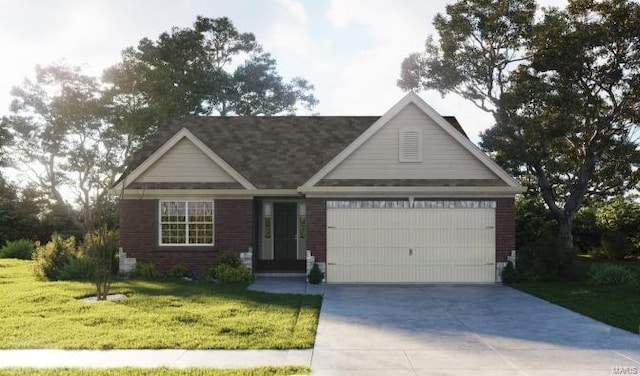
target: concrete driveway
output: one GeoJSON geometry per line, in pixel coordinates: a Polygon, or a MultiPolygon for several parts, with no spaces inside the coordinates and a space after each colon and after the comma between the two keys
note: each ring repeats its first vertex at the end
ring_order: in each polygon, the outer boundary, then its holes
{"type": "Polygon", "coordinates": [[[325,293],[311,366],[314,375],[555,375],[619,375],[640,374],[640,336],[607,325],[507,287],[490,285],[466,286],[451,285],[363,286],[327,285],[325,293]]]}

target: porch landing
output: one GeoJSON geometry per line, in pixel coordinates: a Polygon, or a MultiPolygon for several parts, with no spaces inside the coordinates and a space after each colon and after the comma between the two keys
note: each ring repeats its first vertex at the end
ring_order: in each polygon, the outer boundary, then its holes
{"type": "Polygon", "coordinates": [[[295,277],[270,277],[258,275],[255,282],[248,287],[249,290],[283,294],[296,294],[319,295],[324,295],[325,284],[323,283],[316,285],[306,283],[306,279],[305,276],[295,277]]]}

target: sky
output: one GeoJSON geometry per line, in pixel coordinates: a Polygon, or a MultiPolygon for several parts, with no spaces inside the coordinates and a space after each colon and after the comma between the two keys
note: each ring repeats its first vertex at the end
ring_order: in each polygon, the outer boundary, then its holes
{"type": "MultiPolygon", "coordinates": [[[[314,111],[320,115],[382,115],[405,95],[396,85],[402,60],[412,52],[422,51],[426,37],[435,33],[431,20],[438,13],[444,13],[446,4],[452,2],[441,0],[121,0],[0,0],[0,116],[8,113],[11,88],[22,83],[24,78],[33,77],[35,64],[46,65],[57,61],[83,67],[85,73],[99,76],[104,69],[118,62],[123,48],[136,45],[144,36],[155,40],[159,34],[174,27],[186,27],[192,25],[198,15],[214,18],[225,16],[230,18],[239,31],[254,33],[258,42],[277,60],[279,73],[285,78],[303,77],[315,86],[315,96],[320,102],[314,111]]],[[[479,133],[492,125],[492,117],[461,98],[453,95],[442,98],[438,92],[420,92],[421,97],[442,115],[456,116],[471,139],[477,143],[479,133]]],[[[544,0],[542,4],[553,4],[562,0],[544,0]]]]}

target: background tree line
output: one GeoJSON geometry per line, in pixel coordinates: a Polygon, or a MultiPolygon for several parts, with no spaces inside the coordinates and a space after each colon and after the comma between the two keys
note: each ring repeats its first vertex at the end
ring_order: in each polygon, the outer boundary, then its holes
{"type": "Polygon", "coordinates": [[[313,86],[301,77],[286,81],[278,72],[275,59],[260,46],[253,34],[238,31],[229,19],[198,17],[191,27],[170,29],[155,39],[143,38],[137,45],[123,49],[121,61],[105,70],[102,77],[93,77],[82,72],[79,67],[57,64],[35,67],[35,79],[25,79],[22,84],[13,88],[10,114],[0,119],[0,166],[12,166],[27,173],[33,180],[19,188],[0,176],[0,247],[8,240],[23,238],[45,240],[54,232],[79,235],[97,227],[99,222],[113,229],[117,222],[117,206],[107,192],[122,171],[130,155],[167,119],[183,116],[292,114],[299,110],[312,110],[317,103],[313,93],[313,86]]]}

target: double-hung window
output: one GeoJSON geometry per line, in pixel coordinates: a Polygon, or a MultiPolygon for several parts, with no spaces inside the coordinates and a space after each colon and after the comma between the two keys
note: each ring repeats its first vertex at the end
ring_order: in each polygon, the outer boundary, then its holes
{"type": "Polygon", "coordinates": [[[160,245],[214,245],[214,209],[212,201],[182,201],[162,200],[160,203],[159,217],[160,235],[160,245]]]}

